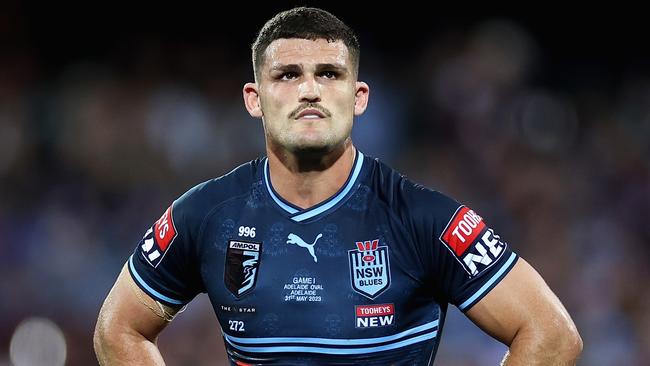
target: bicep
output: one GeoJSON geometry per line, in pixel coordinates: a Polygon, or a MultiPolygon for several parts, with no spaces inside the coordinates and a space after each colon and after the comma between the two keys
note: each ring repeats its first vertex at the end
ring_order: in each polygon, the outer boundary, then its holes
{"type": "Polygon", "coordinates": [[[122,269],[113,287],[109,293],[100,311],[97,327],[99,331],[122,334],[135,333],[140,334],[150,341],[154,342],[158,334],[164,329],[168,322],[163,316],[163,309],[169,314],[174,315],[178,310],[158,303],[135,284],[125,265],[122,269]]]}
{"type": "Polygon", "coordinates": [[[484,331],[508,346],[511,344],[517,333],[524,329],[540,329],[573,323],[567,311],[536,270],[520,257],[512,270],[482,299],[466,312],[467,316],[484,331]]]}

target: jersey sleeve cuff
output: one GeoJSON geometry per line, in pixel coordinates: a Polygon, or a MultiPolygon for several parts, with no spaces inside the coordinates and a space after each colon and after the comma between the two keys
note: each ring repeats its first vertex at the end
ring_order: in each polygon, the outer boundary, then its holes
{"type": "Polygon", "coordinates": [[[482,299],[493,288],[499,283],[514,266],[518,258],[515,253],[511,253],[510,257],[509,257],[497,272],[482,286],[473,294],[459,305],[458,304],[458,309],[464,312],[468,311],[471,307],[482,299]]]}
{"type": "Polygon", "coordinates": [[[189,301],[184,301],[180,300],[164,295],[150,286],[142,277],[137,271],[134,265],[133,260],[133,255],[129,256],[128,266],[130,275],[138,286],[151,297],[167,305],[174,306],[184,305],[189,301]]]}

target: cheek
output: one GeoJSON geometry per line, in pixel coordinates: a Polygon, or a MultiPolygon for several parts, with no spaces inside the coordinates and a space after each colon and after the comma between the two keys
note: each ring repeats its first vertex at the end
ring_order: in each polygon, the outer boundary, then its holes
{"type": "Polygon", "coordinates": [[[356,89],[347,87],[339,91],[339,94],[338,103],[343,109],[347,110],[351,108],[354,108],[356,98],[355,95],[355,90],[356,89]]]}
{"type": "Polygon", "coordinates": [[[264,98],[262,98],[264,104],[267,109],[271,109],[275,111],[281,110],[284,108],[288,108],[291,100],[291,93],[287,90],[279,87],[267,91],[264,98]]]}
{"type": "Polygon", "coordinates": [[[336,103],[335,104],[337,110],[345,114],[352,110],[354,110],[355,102],[355,98],[354,96],[346,95],[348,96],[338,98],[336,103]]]}
{"type": "Polygon", "coordinates": [[[267,96],[260,98],[261,102],[261,106],[264,113],[267,116],[275,114],[278,109],[278,108],[281,104],[279,100],[276,98],[274,98],[267,96]]]}

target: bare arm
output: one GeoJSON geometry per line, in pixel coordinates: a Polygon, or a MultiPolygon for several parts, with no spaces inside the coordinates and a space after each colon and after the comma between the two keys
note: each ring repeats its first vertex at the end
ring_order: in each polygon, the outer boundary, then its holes
{"type": "Polygon", "coordinates": [[[569,314],[559,300],[536,271],[527,262],[520,258],[508,275],[480,301],[465,314],[483,330],[510,347],[503,362],[503,366],[528,365],[574,365],[582,350],[582,340],[569,314]]]}
{"type": "Polygon", "coordinates": [[[129,274],[125,264],[100,311],[94,334],[94,348],[100,365],[165,365],[156,343],[158,335],[179,310],[158,303],[137,286],[129,274]]]}

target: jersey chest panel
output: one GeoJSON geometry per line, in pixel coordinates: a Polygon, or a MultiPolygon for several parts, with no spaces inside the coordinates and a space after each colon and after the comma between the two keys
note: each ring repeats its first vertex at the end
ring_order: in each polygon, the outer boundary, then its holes
{"type": "Polygon", "coordinates": [[[201,271],[206,288],[224,333],[229,336],[250,338],[283,337],[308,337],[334,339],[350,339],[380,337],[399,333],[437,320],[439,307],[432,301],[431,292],[424,283],[412,239],[399,222],[379,207],[369,206],[362,212],[346,207],[310,223],[298,223],[280,214],[272,207],[239,208],[225,208],[210,218],[204,233],[201,256],[201,271]]]}

